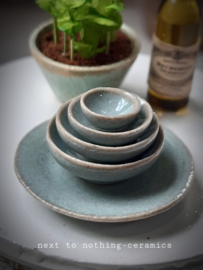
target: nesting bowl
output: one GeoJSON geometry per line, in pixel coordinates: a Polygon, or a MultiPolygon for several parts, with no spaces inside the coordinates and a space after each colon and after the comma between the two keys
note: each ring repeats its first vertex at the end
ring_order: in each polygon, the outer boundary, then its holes
{"type": "MultiPolygon", "coordinates": [[[[89,110],[101,116],[101,108],[105,109],[105,102],[116,100],[115,93],[118,94],[121,90],[115,91],[111,88],[103,89],[92,89],[88,94],[81,95],[68,101],[62,105],[54,117],[50,122],[47,129],[47,141],[50,148],[51,152],[58,163],[66,169],[77,176],[89,181],[100,184],[108,184],[122,181],[137,175],[145,171],[155,163],[162,151],[164,143],[164,137],[162,128],[156,115],[152,110],[150,105],[143,99],[135,95],[130,101],[137,111],[129,109],[130,113],[128,115],[128,108],[123,115],[123,119],[127,117],[133,112],[134,116],[130,123],[121,130],[102,130],[91,123],[85,113],[83,113],[82,105],[84,101],[89,110]],[[113,90],[113,99],[102,98],[102,104],[98,110],[96,108],[99,101],[98,97],[104,92],[112,93],[113,90]],[[87,103],[87,98],[89,93],[91,98],[87,103]],[[98,98],[92,98],[92,92],[93,96],[98,98]]],[[[134,95],[125,92],[123,96],[134,95]]],[[[120,93],[116,102],[122,99],[120,93]]],[[[114,109],[110,113],[112,118],[114,109]]],[[[127,107],[132,107],[128,103],[127,107]]]]}
{"type": "MultiPolygon", "coordinates": [[[[77,129],[74,129],[71,124],[70,119],[67,115],[67,111],[72,102],[70,100],[61,107],[56,115],[56,122],[57,130],[60,136],[65,143],[74,150],[79,153],[89,158],[94,161],[104,162],[108,162],[112,163],[117,162],[128,160],[140,154],[149,148],[154,141],[157,135],[159,128],[159,124],[157,116],[154,114],[152,122],[150,121],[148,129],[146,127],[146,133],[138,139],[135,137],[133,143],[121,146],[107,146],[92,143],[92,137],[90,136],[86,138],[82,137],[78,132],[77,134],[77,129]]],[[[116,139],[116,133],[112,133],[113,134],[116,139]]],[[[104,140],[108,140],[107,135],[104,140]]],[[[119,134],[121,137],[126,135],[119,134]]],[[[125,133],[128,134],[127,130],[125,133]]]]}
{"type": "Polygon", "coordinates": [[[128,144],[135,141],[139,137],[143,134],[146,129],[150,125],[153,116],[153,112],[150,105],[143,99],[139,97],[138,98],[141,107],[139,115],[136,116],[133,122],[124,129],[114,132],[107,131],[101,130],[96,127],[90,123],[83,113],[80,104],[81,96],[79,96],[73,99],[72,99],[68,108],[68,118],[71,125],[75,131],[90,142],[101,145],[110,146],[119,146],[128,144]]]}
{"type": "Polygon", "coordinates": [[[96,127],[103,130],[118,130],[122,129],[128,125],[133,121],[134,121],[136,117],[140,110],[141,106],[137,96],[123,90],[115,88],[105,88],[99,87],[101,88],[96,88],[91,90],[87,92],[81,96],[80,103],[81,109],[86,118],[96,127]]]}

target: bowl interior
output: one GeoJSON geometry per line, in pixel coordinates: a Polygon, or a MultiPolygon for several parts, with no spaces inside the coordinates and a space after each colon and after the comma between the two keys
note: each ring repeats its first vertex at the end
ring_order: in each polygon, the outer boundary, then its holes
{"type": "Polygon", "coordinates": [[[73,163],[75,163],[78,161],[82,162],[81,165],[84,161],[90,163],[90,165],[96,164],[100,164],[102,166],[101,167],[106,165],[111,166],[116,168],[116,166],[121,165],[128,163],[133,163],[151,156],[160,148],[163,142],[163,132],[161,128],[160,128],[157,136],[154,142],[151,147],[147,149],[144,153],[138,156],[126,161],[113,164],[106,164],[94,161],[93,163],[91,159],[90,159],[81,155],[75,151],[73,150],[66,144],[64,142],[59,135],[56,127],[55,120],[56,119],[53,119],[48,127],[50,135],[50,138],[53,143],[61,152],[65,153],[67,157],[72,157],[74,158],[73,163]]]}
{"type": "MultiPolygon", "coordinates": [[[[109,91],[102,90],[98,90],[86,95],[86,96],[84,100],[83,100],[86,107],[92,112],[98,115],[104,116],[108,118],[109,117],[114,117],[124,116],[130,114],[134,112],[136,108],[135,107],[134,99],[126,98],[125,95],[121,95],[117,93],[109,91]]],[[[115,118],[113,119],[116,120],[115,118]]]]}

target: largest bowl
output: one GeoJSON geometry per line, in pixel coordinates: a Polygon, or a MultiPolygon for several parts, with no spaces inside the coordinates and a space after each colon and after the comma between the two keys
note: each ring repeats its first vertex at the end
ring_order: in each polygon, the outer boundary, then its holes
{"type": "Polygon", "coordinates": [[[42,54],[38,47],[39,38],[41,34],[51,28],[52,22],[49,21],[40,25],[35,29],[31,35],[29,42],[31,52],[41,69],[53,91],[59,100],[63,102],[85,92],[93,88],[100,87],[118,87],[122,81],[129,68],[136,58],[140,50],[140,43],[137,35],[135,31],[130,27],[125,24],[122,25],[121,30],[124,33],[129,37],[132,43],[133,49],[131,55],[127,58],[121,61],[112,64],[100,66],[90,67],[85,67],[69,65],[57,62],[49,58],[42,54]]]}

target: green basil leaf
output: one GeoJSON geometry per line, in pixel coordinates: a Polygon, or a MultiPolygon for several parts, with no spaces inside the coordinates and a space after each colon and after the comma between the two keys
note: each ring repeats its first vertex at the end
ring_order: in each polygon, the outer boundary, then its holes
{"type": "Polygon", "coordinates": [[[63,12],[63,15],[58,19],[61,20],[70,20],[71,18],[70,13],[68,9],[67,8],[64,14],[63,12]]]}
{"type": "Polygon", "coordinates": [[[39,6],[41,8],[46,11],[52,15],[52,5],[51,0],[37,0],[36,2],[39,6]]]}
{"type": "Polygon", "coordinates": [[[92,0],[91,3],[94,8],[97,8],[99,4],[99,2],[102,0],[92,0]]]}
{"type": "Polygon", "coordinates": [[[84,33],[83,40],[87,43],[91,44],[96,47],[98,46],[101,36],[104,35],[105,37],[105,34],[101,33],[100,28],[95,24],[88,23],[84,23],[84,33]]]}
{"type": "Polygon", "coordinates": [[[63,1],[56,1],[55,6],[54,10],[55,8],[55,12],[57,16],[57,17],[61,17],[66,11],[67,13],[67,6],[63,3],[61,2],[63,1]]]}
{"type": "Polygon", "coordinates": [[[112,10],[121,11],[125,10],[123,9],[125,8],[123,3],[116,3],[118,4],[114,3],[116,4],[112,4],[110,5],[105,7],[106,12],[108,12],[112,10]]]}
{"type": "Polygon", "coordinates": [[[81,57],[88,58],[92,57],[95,53],[95,48],[90,44],[83,42],[76,42],[75,40],[74,45],[74,49],[79,56],[81,57]]]}
{"type": "Polygon", "coordinates": [[[100,53],[105,51],[105,46],[104,46],[100,48],[96,48],[90,44],[83,42],[76,42],[75,40],[74,45],[74,49],[79,56],[85,58],[89,58],[93,56],[98,53],[100,53]]]}
{"type": "Polygon", "coordinates": [[[70,8],[77,8],[83,5],[86,1],[87,0],[62,0],[64,4],[70,8]]]}
{"type": "Polygon", "coordinates": [[[72,15],[74,20],[76,21],[83,20],[86,15],[88,14],[89,10],[89,4],[85,4],[81,6],[73,11],[72,15]]]}
{"type": "Polygon", "coordinates": [[[70,22],[71,20],[71,18],[68,10],[67,10],[62,17],[58,19],[58,26],[59,28],[63,27],[64,24],[70,22]]]}
{"type": "Polygon", "coordinates": [[[120,4],[121,2],[123,4],[124,1],[122,0],[112,0],[112,3],[120,4]]]}
{"type": "Polygon", "coordinates": [[[89,20],[90,22],[100,24],[98,25],[103,25],[109,27],[117,27],[118,25],[117,23],[112,20],[107,18],[101,17],[94,15],[88,15],[84,17],[85,20],[89,20]]]}
{"type": "Polygon", "coordinates": [[[77,33],[81,30],[83,26],[82,25],[80,22],[67,21],[62,23],[60,22],[58,22],[58,26],[60,30],[71,36],[71,38],[74,38],[77,33]]]}
{"type": "Polygon", "coordinates": [[[114,11],[111,12],[110,16],[111,20],[113,20],[117,25],[118,26],[114,28],[114,30],[118,30],[121,26],[123,21],[122,22],[122,17],[120,13],[114,10],[114,11]]]}
{"type": "Polygon", "coordinates": [[[112,2],[111,0],[92,0],[92,6],[96,9],[98,13],[105,16],[106,15],[106,11],[105,8],[113,3],[112,2]]]}

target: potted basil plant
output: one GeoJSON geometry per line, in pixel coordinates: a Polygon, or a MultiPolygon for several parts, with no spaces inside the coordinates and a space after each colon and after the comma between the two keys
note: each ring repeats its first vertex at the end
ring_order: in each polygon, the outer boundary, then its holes
{"type": "Polygon", "coordinates": [[[52,20],[42,24],[33,31],[29,41],[31,52],[38,63],[47,80],[58,99],[63,102],[84,92],[90,89],[98,87],[118,87],[123,79],[129,68],[136,58],[140,49],[140,45],[138,37],[135,31],[128,26],[122,23],[122,17],[120,13],[124,8],[123,0],[36,0],[38,6],[50,13],[52,20]]]}

